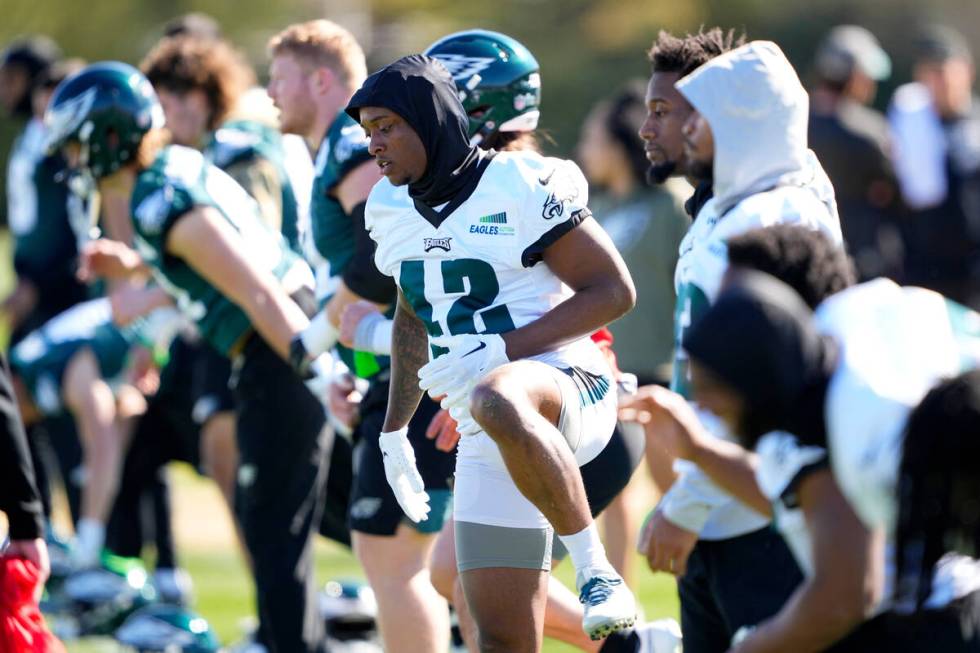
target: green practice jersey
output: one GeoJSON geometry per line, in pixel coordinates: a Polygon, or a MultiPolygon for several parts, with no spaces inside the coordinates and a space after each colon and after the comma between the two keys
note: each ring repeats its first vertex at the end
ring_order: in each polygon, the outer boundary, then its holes
{"type": "Polygon", "coordinates": [[[170,228],[186,213],[199,206],[214,207],[243,238],[245,251],[241,253],[251,264],[272,272],[281,281],[288,275],[303,275],[302,282],[311,277],[308,267],[291,251],[283,238],[265,225],[259,216],[257,204],[231,177],[205,160],[201,152],[180,146],[168,146],[163,149],[150,167],[139,173],[131,202],[138,249],[159,283],[173,296],[184,315],[195,322],[203,338],[218,350],[227,354],[252,326],[244,311],[223,295],[184,261],[166,253],[166,238],[170,228]]]}
{"type": "Polygon", "coordinates": [[[233,120],[220,125],[203,151],[206,159],[232,176],[260,205],[266,223],[280,230],[292,250],[300,254],[298,208],[295,194],[286,166],[282,135],[277,129],[253,120],[233,120]],[[265,215],[268,211],[275,216],[265,215]]]}
{"type": "MultiPolygon", "coordinates": [[[[328,283],[329,289],[317,294],[327,300],[333,294],[335,285],[343,274],[354,253],[356,240],[355,225],[340,203],[333,195],[335,188],[352,170],[372,158],[368,151],[368,140],[362,127],[342,111],[329,128],[316,155],[313,189],[310,207],[313,242],[317,251],[326,261],[329,267],[326,275],[321,274],[317,281],[328,283]]],[[[337,348],[342,360],[358,377],[369,378],[389,366],[387,357],[379,357],[366,352],[356,352],[338,344],[337,348]]]]}

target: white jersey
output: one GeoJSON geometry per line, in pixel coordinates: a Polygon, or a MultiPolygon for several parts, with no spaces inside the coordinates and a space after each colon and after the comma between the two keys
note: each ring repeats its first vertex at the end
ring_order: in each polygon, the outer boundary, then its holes
{"type": "MultiPolygon", "coordinates": [[[[723,215],[718,214],[714,198],[705,204],[681,243],[675,275],[677,298],[675,313],[675,355],[673,369],[672,389],[690,398],[689,361],[681,344],[688,328],[707,311],[717,298],[728,263],[726,240],[754,229],[781,224],[795,224],[821,231],[843,247],[838,216],[810,186],[787,186],[749,196],[723,215]]],[[[661,505],[667,518],[686,529],[700,533],[703,539],[723,539],[744,534],[763,527],[769,520],[733,498],[715,485],[694,464],[679,460],[676,465],[682,476],[666,495],[661,505]]],[[[723,423],[702,411],[700,415],[712,434],[731,440],[723,423]]]]}
{"type": "MultiPolygon", "coordinates": [[[[503,152],[492,158],[475,188],[442,222],[429,222],[433,212],[420,213],[404,186],[396,187],[384,178],[371,191],[365,210],[365,223],[377,245],[375,260],[379,271],[393,277],[418,317],[425,323],[429,336],[506,332],[533,322],[573,294],[541,260],[543,251],[589,216],[587,183],[576,164],[530,152],[503,152]]],[[[486,433],[461,438],[457,455],[454,515],[455,520],[517,528],[547,528],[547,519],[521,494],[510,477],[497,446],[486,433]]],[[[583,440],[571,448],[579,465],[587,463],[605,447],[612,434],[616,417],[615,395],[607,390],[612,384],[612,375],[600,350],[588,337],[532,358],[550,366],[544,372],[553,374],[563,391],[563,412],[579,415],[583,440]],[[572,383],[571,377],[594,379],[604,389],[596,393],[572,383]]]]}
{"type": "MultiPolygon", "coordinates": [[[[802,514],[793,497],[797,483],[811,467],[829,464],[843,495],[868,528],[882,528],[887,533],[885,598],[891,596],[894,579],[894,537],[897,509],[897,485],[905,427],[910,412],[937,382],[980,365],[980,316],[928,290],[900,287],[884,278],[851,288],[828,299],[815,313],[821,332],[833,336],[840,346],[840,359],[827,391],[826,410],[829,457],[824,447],[802,445],[789,434],[766,434],[757,445],[760,465],[756,476],[763,493],[774,503],[775,521],[806,573],[812,571],[812,549],[802,514]]],[[[975,560],[961,556],[946,556],[938,567],[928,607],[938,607],[980,588],[980,568],[975,560]]]]}
{"type": "MultiPolygon", "coordinates": [[[[377,245],[375,261],[380,272],[393,277],[431,336],[506,332],[533,322],[570,296],[572,291],[541,261],[542,251],[589,216],[587,183],[575,163],[528,152],[502,152],[492,158],[472,194],[437,226],[418,211],[405,186],[396,187],[384,178],[371,191],[365,208],[365,223],[377,245]]],[[[580,365],[582,356],[590,356],[595,347],[587,337],[535,358],[556,366],[580,365]]]]}

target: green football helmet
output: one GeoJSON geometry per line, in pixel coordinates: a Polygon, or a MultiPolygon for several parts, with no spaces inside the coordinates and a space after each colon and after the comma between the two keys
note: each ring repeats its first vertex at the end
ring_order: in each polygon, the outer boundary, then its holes
{"type": "Polygon", "coordinates": [[[500,33],[483,30],[469,30],[446,36],[430,46],[424,53],[440,60],[447,68],[454,78],[464,107],[469,117],[469,133],[472,144],[478,144],[498,131],[533,131],[537,126],[540,114],[541,86],[538,63],[530,51],[515,39],[500,33]]]}
{"type": "Polygon", "coordinates": [[[195,613],[185,608],[167,604],[155,604],[143,608],[131,614],[115,633],[115,638],[123,647],[124,651],[136,653],[216,653],[219,649],[219,642],[207,621],[195,613]]]}
{"type": "Polygon", "coordinates": [[[81,144],[80,167],[98,179],[111,174],[134,158],[143,136],[150,130],[165,125],[162,108],[150,83],[142,73],[132,66],[119,62],[102,62],[90,65],[63,81],[55,90],[44,118],[48,134],[48,151],[59,149],[72,142],[81,144]]]}

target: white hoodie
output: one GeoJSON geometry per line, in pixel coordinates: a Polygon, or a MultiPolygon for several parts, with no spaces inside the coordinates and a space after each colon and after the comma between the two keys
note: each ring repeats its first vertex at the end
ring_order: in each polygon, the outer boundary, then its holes
{"type": "MultiPolygon", "coordinates": [[[[808,97],[791,65],[775,43],[756,41],[713,59],[677,83],[678,90],[705,117],[711,128],[714,141],[714,197],[703,206],[681,244],[676,274],[675,351],[673,389],[689,396],[688,360],[680,345],[687,327],[700,317],[716,299],[727,265],[726,239],[750,230],[776,224],[799,224],[823,231],[839,244],[842,240],[833,187],[813,153],[807,147],[808,97]]],[[[744,506],[713,484],[701,470],[684,460],[676,465],[681,476],[660,503],[668,520],[709,540],[726,539],[759,529],[767,523],[766,518],[744,506]]],[[[718,420],[705,416],[705,425],[718,436],[729,438],[718,420]]]]}

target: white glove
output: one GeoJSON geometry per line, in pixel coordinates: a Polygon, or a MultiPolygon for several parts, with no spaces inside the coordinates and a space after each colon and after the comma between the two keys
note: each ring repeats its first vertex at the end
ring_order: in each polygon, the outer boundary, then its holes
{"type": "Polygon", "coordinates": [[[419,369],[420,388],[428,392],[431,397],[442,397],[441,406],[448,410],[458,425],[460,436],[474,435],[482,430],[470,414],[469,407],[472,391],[476,385],[488,372],[508,362],[505,343],[499,334],[465,335],[432,337],[432,345],[445,348],[449,351],[419,369]]]}
{"type": "Polygon", "coordinates": [[[396,432],[381,432],[379,439],[379,445],[383,456],[386,478],[399,504],[405,513],[412,521],[417,523],[425,519],[430,511],[429,496],[424,490],[424,484],[416,465],[414,451],[407,437],[408,429],[404,427],[396,432]]]}

